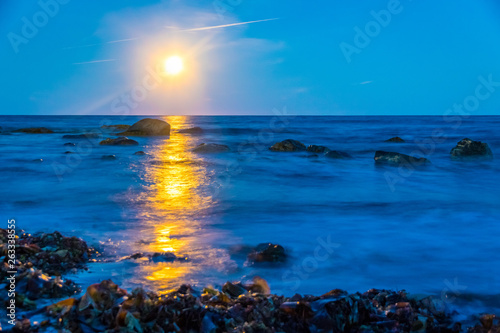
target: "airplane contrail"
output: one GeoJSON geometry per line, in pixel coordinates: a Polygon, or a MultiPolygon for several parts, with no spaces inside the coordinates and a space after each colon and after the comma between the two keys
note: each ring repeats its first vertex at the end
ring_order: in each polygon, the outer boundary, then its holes
{"type": "Polygon", "coordinates": [[[73,63],[74,65],[89,64],[95,63],[108,62],[114,61],[117,59],[106,59],[104,60],[99,60],[84,62],[77,63],[73,63]]]}
{"type": "Polygon", "coordinates": [[[103,45],[111,44],[115,43],[119,43],[124,42],[131,41],[139,39],[139,37],[134,38],[124,39],[112,41],[102,43],[90,44],[77,46],[73,46],[62,48],[65,49],[70,49],[87,47],[103,45]]]}
{"type": "Polygon", "coordinates": [[[280,18],[272,18],[270,19],[259,20],[253,21],[243,22],[230,24],[214,26],[198,28],[188,29],[178,30],[182,32],[199,31],[208,30],[236,26],[249,24],[263,22],[277,20],[280,18]]]}

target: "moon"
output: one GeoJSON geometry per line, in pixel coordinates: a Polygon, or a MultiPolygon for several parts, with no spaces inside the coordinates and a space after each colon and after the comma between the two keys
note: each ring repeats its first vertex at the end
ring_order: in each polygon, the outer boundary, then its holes
{"type": "Polygon", "coordinates": [[[178,56],[171,56],[165,60],[164,65],[165,72],[170,75],[177,75],[183,71],[184,67],[184,63],[182,58],[178,56]]]}

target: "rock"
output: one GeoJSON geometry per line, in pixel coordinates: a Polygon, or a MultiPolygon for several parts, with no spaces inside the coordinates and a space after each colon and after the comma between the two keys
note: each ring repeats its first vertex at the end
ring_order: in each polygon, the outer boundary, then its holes
{"type": "Polygon", "coordinates": [[[139,259],[145,256],[143,255],[145,254],[138,252],[133,254],[126,258],[129,259],[139,259]]]}
{"type": "Polygon", "coordinates": [[[65,143],[64,146],[77,146],[73,143],[65,143]]]}
{"type": "Polygon", "coordinates": [[[387,142],[400,143],[404,143],[406,141],[399,137],[394,137],[392,138],[391,138],[387,140],[384,141],[387,142]]]}
{"type": "Polygon", "coordinates": [[[135,155],[145,155],[147,154],[143,151],[138,151],[133,154],[135,155]]]}
{"type": "Polygon", "coordinates": [[[479,157],[483,157],[492,158],[493,156],[492,152],[487,143],[483,143],[479,141],[474,141],[470,139],[466,138],[458,142],[457,146],[452,149],[450,153],[454,158],[479,157]]]}
{"type": "Polygon", "coordinates": [[[226,152],[230,151],[229,147],[225,145],[211,143],[205,144],[207,143],[202,143],[195,148],[194,147],[193,152],[198,153],[217,153],[226,152]]]}
{"type": "Polygon", "coordinates": [[[126,137],[120,137],[115,139],[109,138],[108,138],[104,140],[99,143],[101,145],[120,145],[125,146],[136,145],[140,144],[137,141],[130,139],[126,137]]]}
{"type": "Polygon", "coordinates": [[[49,134],[54,133],[53,131],[44,127],[40,127],[36,128],[24,128],[16,130],[13,132],[18,132],[32,134],[49,134]]]}
{"type": "Polygon", "coordinates": [[[65,258],[67,256],[68,252],[68,250],[61,250],[54,252],[54,255],[56,255],[60,257],[61,258],[65,258]]]}
{"type": "Polygon", "coordinates": [[[83,134],[69,135],[65,135],[64,134],[63,139],[91,139],[100,138],[101,136],[100,134],[96,133],[85,133],[83,134]]]}
{"type": "Polygon", "coordinates": [[[170,131],[171,127],[168,123],[162,120],[149,118],[145,118],[137,122],[130,127],[127,131],[120,133],[120,135],[139,136],[166,136],[170,135],[170,131]]]}
{"type": "Polygon", "coordinates": [[[247,291],[242,285],[242,284],[238,282],[236,283],[226,282],[222,288],[222,291],[234,298],[236,298],[241,295],[244,295],[247,291]]]}
{"type": "Polygon", "coordinates": [[[119,124],[117,125],[104,125],[100,127],[104,129],[119,130],[127,130],[132,126],[128,125],[119,124]]]}
{"type": "Polygon", "coordinates": [[[307,151],[310,152],[315,153],[319,153],[323,154],[331,151],[330,149],[324,146],[311,145],[307,147],[307,151]]]}
{"type": "Polygon", "coordinates": [[[257,246],[252,253],[248,254],[248,259],[253,262],[282,262],[286,261],[287,256],[286,255],[285,250],[281,245],[269,243],[262,243],[257,246]]]}
{"type": "Polygon", "coordinates": [[[201,134],[203,133],[203,129],[199,127],[194,127],[192,128],[182,129],[178,130],[178,133],[189,134],[201,134]]]}
{"type": "Polygon", "coordinates": [[[325,154],[325,157],[331,158],[338,159],[352,158],[352,156],[347,153],[338,151],[330,151],[325,154]]]}
{"type": "Polygon", "coordinates": [[[43,159],[35,159],[31,161],[36,162],[40,163],[43,162],[43,159]]]}
{"type": "Polygon", "coordinates": [[[73,152],[71,151],[67,151],[63,154],[73,154],[73,152]]]}
{"type": "Polygon", "coordinates": [[[177,257],[174,253],[170,252],[166,252],[164,253],[155,253],[151,256],[151,260],[154,262],[171,262],[176,260],[177,258],[177,257]]]}
{"type": "Polygon", "coordinates": [[[100,158],[103,160],[116,160],[116,156],[114,155],[104,155],[100,158]]]}
{"type": "Polygon", "coordinates": [[[290,139],[288,139],[281,142],[278,142],[268,149],[272,151],[283,152],[289,152],[304,151],[306,150],[306,146],[302,143],[298,141],[290,139]]]}
{"type": "Polygon", "coordinates": [[[376,151],[374,159],[377,164],[384,164],[396,166],[407,165],[419,166],[420,165],[430,164],[429,160],[425,158],[419,158],[407,155],[394,152],[376,151]]]}
{"type": "Polygon", "coordinates": [[[492,314],[485,314],[480,317],[480,320],[481,324],[485,330],[489,330],[492,328],[493,324],[493,322],[496,316],[492,314]]]}

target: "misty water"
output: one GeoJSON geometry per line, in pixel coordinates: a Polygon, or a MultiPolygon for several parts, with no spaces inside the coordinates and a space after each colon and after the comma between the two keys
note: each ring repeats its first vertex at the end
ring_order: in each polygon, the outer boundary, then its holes
{"type": "Polygon", "coordinates": [[[498,305],[500,286],[500,186],[500,160],[455,161],[450,158],[450,150],[464,137],[489,143],[494,155],[500,155],[500,117],[272,117],[158,117],[172,124],[171,137],[135,137],[140,146],[99,146],[99,139],[63,139],[62,135],[95,132],[105,137],[115,137],[114,131],[99,128],[104,124],[131,124],[144,117],[82,116],[2,116],[0,139],[0,207],[5,225],[8,218],[15,218],[19,227],[31,233],[59,231],[65,235],[76,235],[104,249],[106,263],[92,263],[89,271],[68,276],[84,285],[109,277],[126,288],[141,286],[162,292],[188,282],[198,287],[220,285],[229,280],[246,280],[258,275],[269,281],[272,292],[288,295],[309,293],[321,294],[337,287],[352,292],[373,288],[404,289],[410,292],[487,300],[485,307],[498,305]],[[349,153],[353,159],[334,160],[308,153],[280,153],[268,151],[269,145],[285,139],[296,139],[307,145],[314,144],[349,153]],[[252,265],[245,260],[248,248],[264,242],[282,244],[290,255],[288,261],[278,265],[252,265]],[[423,168],[401,168],[376,166],[373,157],[377,149],[427,157],[433,164],[423,168]],[[147,260],[116,260],[137,252],[172,252],[186,261],[154,262],[147,260]],[[216,154],[194,154],[191,149],[204,142],[229,145],[231,152],[216,154]],[[53,129],[54,134],[11,133],[14,129],[41,126],[53,129]],[[200,126],[204,131],[202,135],[182,134],[176,130],[200,126]],[[395,136],[401,136],[407,143],[388,143],[383,141],[395,136]],[[102,160],[102,155],[115,155],[117,160],[102,160]],[[140,150],[146,152],[144,156],[133,155],[140,150]],[[68,142],[76,143],[75,147],[63,146],[68,142]]]}

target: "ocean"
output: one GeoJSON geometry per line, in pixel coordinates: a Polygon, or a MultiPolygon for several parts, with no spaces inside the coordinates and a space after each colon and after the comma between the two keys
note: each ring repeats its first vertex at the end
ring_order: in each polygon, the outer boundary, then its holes
{"type": "Polygon", "coordinates": [[[94,132],[105,138],[115,136],[115,132],[99,127],[111,124],[133,124],[144,116],[0,116],[0,210],[6,227],[8,218],[15,218],[17,227],[32,233],[60,231],[64,235],[76,235],[104,250],[103,262],[92,263],[88,272],[69,274],[70,278],[84,285],[105,278],[111,278],[125,288],[141,286],[160,292],[188,283],[200,287],[259,276],[267,280],[274,294],[321,294],[335,288],[360,293],[371,288],[404,289],[410,293],[439,295],[449,304],[473,297],[487,308],[500,305],[500,160],[455,161],[450,158],[450,150],[465,137],[488,143],[496,157],[500,155],[500,116],[443,117],[417,116],[276,116],[267,117],[247,116],[197,116],[153,117],[167,121],[172,127],[171,137],[134,137],[140,146],[99,146],[100,139],[62,139],[63,135],[94,132]],[[306,152],[284,153],[268,151],[270,145],[286,139],[295,139],[307,144],[321,145],[350,154],[353,159],[330,159],[306,152]],[[266,242],[283,245],[288,254],[288,261],[279,264],[253,265],[246,260],[247,249],[266,242]],[[433,164],[423,167],[400,168],[374,165],[374,154],[377,149],[427,157],[433,164]],[[148,260],[119,260],[135,253],[173,252],[184,261],[156,262],[148,260]],[[202,142],[229,145],[231,152],[212,154],[195,154],[191,150],[202,142]],[[25,127],[45,127],[53,130],[54,134],[28,134],[11,132],[25,127]],[[197,126],[203,129],[202,135],[182,134],[177,130],[197,126]],[[394,136],[402,137],[406,143],[383,142],[394,136]],[[116,155],[114,160],[103,159],[102,155],[116,155]],[[134,155],[135,151],[145,151],[145,156],[134,155]],[[77,146],[63,146],[70,141],[77,146]]]}

